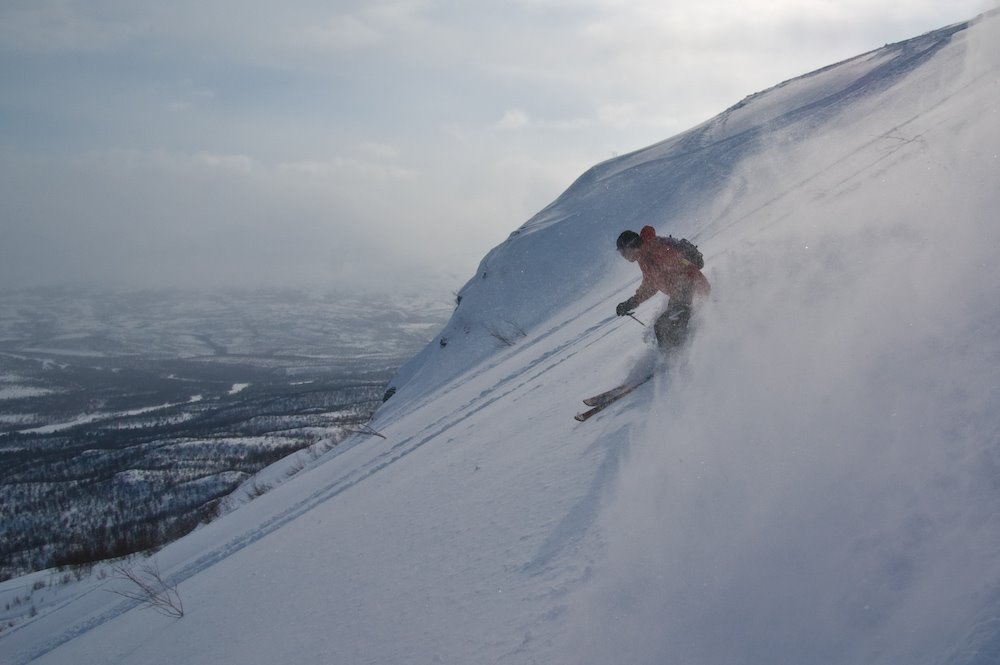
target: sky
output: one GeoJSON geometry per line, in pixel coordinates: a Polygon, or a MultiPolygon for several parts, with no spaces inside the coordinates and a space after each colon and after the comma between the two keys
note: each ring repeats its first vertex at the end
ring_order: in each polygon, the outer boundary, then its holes
{"type": "Polygon", "coordinates": [[[5,0],[0,6],[0,290],[53,285],[92,285],[119,288],[304,286],[363,292],[455,293],[472,274],[483,255],[555,198],[591,165],[665,139],[705,121],[755,92],[821,67],[976,15],[996,5],[995,0],[905,0],[877,4],[866,0],[484,0],[294,1],[5,0]]]}

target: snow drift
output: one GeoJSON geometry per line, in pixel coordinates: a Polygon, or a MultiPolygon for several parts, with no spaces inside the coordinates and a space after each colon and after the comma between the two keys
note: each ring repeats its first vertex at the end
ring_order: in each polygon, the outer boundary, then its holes
{"type": "MultiPolygon", "coordinates": [[[[686,134],[595,167],[485,258],[445,331],[401,371],[373,424],[387,439],[353,439],[291,481],[162,551],[156,558],[183,598],[186,616],[175,621],[103,592],[123,581],[95,579],[0,636],[3,662],[254,663],[986,663],[1000,655],[1000,317],[996,261],[1000,240],[1000,16],[993,14],[858,57],[757,94],[686,134]],[[646,224],[700,243],[714,289],[684,359],[619,405],[585,424],[572,421],[582,397],[615,384],[646,356],[642,328],[613,315],[615,304],[633,292],[639,276],[612,251],[618,232],[646,224]]],[[[655,299],[638,311],[648,320],[663,302],[655,299]]]]}

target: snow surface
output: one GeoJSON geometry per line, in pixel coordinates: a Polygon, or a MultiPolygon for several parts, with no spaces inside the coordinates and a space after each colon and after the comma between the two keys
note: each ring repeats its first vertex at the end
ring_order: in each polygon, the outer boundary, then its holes
{"type": "MultiPolygon", "coordinates": [[[[996,662],[1000,651],[1000,311],[997,258],[1000,240],[1000,16],[994,14],[871,53],[760,93],[683,135],[595,167],[482,261],[448,327],[396,377],[397,392],[371,424],[387,438],[356,436],[277,488],[162,550],[155,560],[177,586],[187,614],[171,619],[108,592],[126,582],[100,575],[52,592],[37,614],[0,633],[0,662],[17,664],[372,663],[851,663],[966,664],[996,662]],[[697,317],[698,332],[681,361],[618,405],[582,425],[571,419],[583,397],[613,385],[649,356],[649,331],[612,313],[637,284],[637,271],[612,251],[618,231],[643,225],[696,239],[705,253],[714,298],[697,317]]],[[[0,584],[0,601],[44,578],[42,573],[0,584]]],[[[664,303],[657,297],[637,312],[647,322],[664,303]]]]}

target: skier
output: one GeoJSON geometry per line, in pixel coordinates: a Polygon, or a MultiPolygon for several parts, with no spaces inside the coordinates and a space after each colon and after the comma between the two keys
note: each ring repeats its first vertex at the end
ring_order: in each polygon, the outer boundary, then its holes
{"type": "Polygon", "coordinates": [[[636,307],[661,291],[669,297],[668,307],[654,322],[654,330],[660,350],[667,353],[683,344],[687,335],[688,325],[694,305],[707,297],[710,291],[710,284],[699,268],[683,251],[679,241],[672,238],[657,237],[653,226],[644,226],[639,233],[629,230],[622,232],[617,239],[617,250],[626,261],[638,263],[643,275],[642,282],[632,297],[617,305],[616,312],[618,316],[630,315],[636,307]]]}
{"type": "MultiPolygon", "coordinates": [[[[655,320],[654,329],[660,351],[667,357],[684,343],[688,333],[688,326],[694,305],[710,294],[710,284],[701,272],[704,262],[701,254],[694,245],[684,239],[657,237],[653,226],[644,226],[639,233],[628,230],[621,233],[617,240],[617,249],[625,260],[638,263],[643,275],[642,282],[632,297],[617,305],[616,312],[619,316],[631,315],[634,309],[660,291],[669,297],[668,308],[655,320]]],[[[636,366],[623,383],[616,387],[582,400],[591,408],[575,415],[575,420],[583,422],[634,391],[654,377],[654,369],[645,360],[636,366]]]]}

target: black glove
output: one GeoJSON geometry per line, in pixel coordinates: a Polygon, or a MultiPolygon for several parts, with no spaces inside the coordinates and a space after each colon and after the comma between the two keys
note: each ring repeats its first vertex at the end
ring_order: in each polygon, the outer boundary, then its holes
{"type": "Polygon", "coordinates": [[[635,304],[631,298],[618,304],[616,310],[616,314],[619,316],[625,316],[630,315],[635,308],[635,304]]]}

